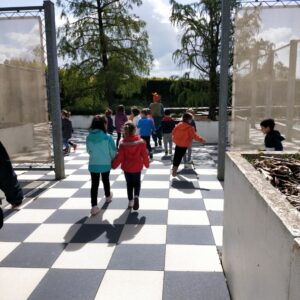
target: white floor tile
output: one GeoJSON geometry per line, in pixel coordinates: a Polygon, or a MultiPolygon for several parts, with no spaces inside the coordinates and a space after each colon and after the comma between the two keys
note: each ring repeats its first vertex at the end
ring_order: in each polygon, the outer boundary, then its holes
{"type": "Polygon", "coordinates": [[[70,241],[79,229],[82,226],[79,224],[43,224],[37,228],[25,241],[26,242],[31,242],[36,243],[34,242],[45,243],[66,243],[70,242],[70,241]]]}
{"type": "Polygon", "coordinates": [[[75,269],[106,269],[113,253],[115,246],[114,244],[104,244],[92,243],[86,244],[73,243],[69,244],[58,258],[52,267],[52,268],[75,269]]]}
{"type": "Polygon", "coordinates": [[[200,190],[194,189],[177,189],[171,188],[169,192],[169,198],[173,198],[194,199],[200,199],[202,198],[202,194],[201,194],[200,190]]]}
{"type": "Polygon", "coordinates": [[[126,221],[129,214],[129,210],[121,210],[117,209],[109,210],[104,209],[106,210],[101,210],[100,213],[95,216],[88,218],[85,223],[88,224],[125,224],[126,221]]]}
{"type": "Polygon", "coordinates": [[[180,210],[169,210],[168,213],[168,224],[171,225],[209,225],[209,220],[206,211],[180,210]]]}
{"type": "Polygon", "coordinates": [[[112,189],[113,194],[113,198],[126,198],[127,200],[127,190],[125,189],[112,189]]]}
{"type": "Polygon", "coordinates": [[[157,189],[169,189],[170,185],[170,182],[168,181],[143,181],[141,186],[142,190],[143,188],[148,189],[146,188],[157,189]]]}
{"type": "Polygon", "coordinates": [[[86,165],[88,162],[88,160],[74,160],[74,159],[69,161],[65,164],[68,165],[86,165]]]}
{"type": "Polygon", "coordinates": [[[140,209],[143,210],[167,210],[168,208],[168,199],[166,198],[140,198],[140,209]]]}
{"type": "Polygon", "coordinates": [[[89,174],[87,175],[70,175],[63,180],[64,181],[90,181],[91,177],[89,174]]]}
{"type": "Polygon", "coordinates": [[[199,181],[200,188],[204,189],[215,190],[222,190],[223,188],[220,182],[216,180],[217,181],[199,181]]]}
{"type": "Polygon", "coordinates": [[[96,296],[95,300],[142,300],[162,300],[163,284],[163,280],[164,272],[158,271],[129,271],[111,270],[106,271],[106,272],[96,296]]]}
{"type": "Polygon", "coordinates": [[[215,242],[217,246],[222,246],[223,238],[223,226],[211,226],[211,227],[213,234],[215,242]]]}
{"type": "Polygon", "coordinates": [[[38,197],[41,198],[68,198],[70,197],[78,191],[78,189],[70,188],[65,188],[67,189],[61,188],[52,188],[48,190],[38,197]]]}
{"type": "Polygon", "coordinates": [[[166,245],[166,254],[165,271],[186,271],[209,272],[222,272],[222,268],[220,262],[216,247],[215,246],[189,245],[166,245]]]}
{"type": "MultiPolygon", "coordinates": [[[[75,169],[65,169],[65,175],[71,175],[72,174],[76,171],[78,170],[75,169]]],[[[47,173],[47,175],[52,176],[52,175],[55,176],[55,172],[53,171],[51,171],[47,173]]]]}
{"type": "Polygon", "coordinates": [[[16,248],[16,247],[21,244],[17,242],[0,242],[0,262],[16,248]]]}
{"type": "Polygon", "coordinates": [[[7,219],[6,222],[7,223],[42,223],[52,215],[55,211],[54,209],[22,209],[12,216],[7,219]]]}
{"type": "Polygon", "coordinates": [[[123,170],[120,168],[116,168],[118,169],[113,169],[109,172],[111,173],[109,174],[118,175],[123,173],[123,170]]]}
{"type": "Polygon", "coordinates": [[[89,197],[84,198],[84,197],[80,198],[70,198],[58,209],[90,209],[91,207],[91,201],[89,197]]]}
{"type": "Polygon", "coordinates": [[[45,275],[49,269],[38,268],[32,269],[34,268],[0,268],[0,283],[1,299],[6,300],[27,299],[45,275]]]}
{"type": "Polygon", "coordinates": [[[78,169],[82,170],[88,170],[88,164],[84,165],[78,169]]]}
{"type": "Polygon", "coordinates": [[[217,175],[217,169],[196,169],[198,174],[201,175],[217,175]]]}
{"type": "Polygon", "coordinates": [[[151,168],[151,165],[150,168],[146,170],[146,174],[149,175],[169,175],[171,173],[170,169],[159,169],[151,168]]]}
{"type": "Polygon", "coordinates": [[[205,203],[206,210],[211,211],[223,211],[224,205],[224,200],[222,199],[204,199],[204,203],[205,203]]]}
{"type": "Polygon", "coordinates": [[[37,180],[44,176],[45,175],[39,174],[21,174],[23,175],[18,175],[18,180],[37,180]]]}
{"type": "Polygon", "coordinates": [[[166,234],[167,226],[165,225],[125,225],[120,238],[118,242],[125,244],[165,244],[166,242],[166,234]]]}

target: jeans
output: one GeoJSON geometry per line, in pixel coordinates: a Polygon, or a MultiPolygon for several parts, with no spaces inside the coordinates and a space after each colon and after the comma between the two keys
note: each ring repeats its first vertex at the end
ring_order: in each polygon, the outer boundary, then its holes
{"type": "Polygon", "coordinates": [[[174,167],[178,167],[180,164],[182,159],[186,152],[187,148],[188,147],[182,147],[176,146],[175,149],[174,157],[173,161],[173,165],[174,167]]]}
{"type": "Polygon", "coordinates": [[[132,173],[124,172],[127,186],[127,190],[128,198],[129,201],[133,200],[134,196],[135,196],[139,197],[140,193],[141,183],[141,172],[136,173],[132,173]]]}
{"type": "Polygon", "coordinates": [[[148,150],[150,156],[151,154],[152,156],[152,150],[150,142],[150,136],[141,136],[142,139],[146,142],[146,146],[148,150]]]}
{"type": "Polygon", "coordinates": [[[69,139],[67,138],[63,138],[63,144],[64,150],[68,150],[69,148],[69,139]]]}
{"type": "MultiPolygon", "coordinates": [[[[98,192],[100,177],[100,173],[95,173],[91,172],[91,204],[92,206],[96,206],[98,202],[97,200],[98,196],[98,192]]],[[[110,183],[109,179],[110,171],[109,172],[101,173],[101,177],[104,188],[105,196],[108,197],[110,196],[110,183]]]]}
{"type": "Polygon", "coordinates": [[[191,160],[192,148],[193,147],[189,147],[188,146],[187,151],[184,156],[184,162],[187,162],[191,160]]]}
{"type": "Polygon", "coordinates": [[[171,153],[172,149],[172,133],[164,133],[163,135],[163,139],[165,152],[168,152],[168,144],[169,146],[169,150],[171,153]]]}

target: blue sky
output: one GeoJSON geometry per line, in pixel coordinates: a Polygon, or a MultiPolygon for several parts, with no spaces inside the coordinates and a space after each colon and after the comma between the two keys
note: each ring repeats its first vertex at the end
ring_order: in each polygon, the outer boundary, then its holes
{"type": "MultiPolygon", "coordinates": [[[[143,5],[135,9],[134,11],[142,20],[146,21],[150,44],[151,49],[154,56],[154,66],[150,75],[160,77],[168,77],[172,75],[181,75],[190,69],[185,68],[183,69],[178,67],[172,60],[172,54],[179,46],[179,41],[178,30],[171,25],[169,20],[170,10],[169,0],[143,0],[143,5]]],[[[13,6],[42,5],[43,1],[41,0],[0,0],[0,7],[13,6]]],[[[61,24],[59,17],[59,9],[57,9],[57,25],[61,24]]],[[[181,3],[189,3],[194,1],[186,0],[180,0],[181,3]]]]}

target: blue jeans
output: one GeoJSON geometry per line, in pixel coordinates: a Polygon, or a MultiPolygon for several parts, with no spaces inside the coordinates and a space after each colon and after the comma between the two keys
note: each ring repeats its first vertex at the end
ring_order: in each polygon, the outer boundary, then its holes
{"type": "Polygon", "coordinates": [[[69,148],[69,139],[67,138],[63,138],[63,146],[64,150],[68,150],[69,148]]]}

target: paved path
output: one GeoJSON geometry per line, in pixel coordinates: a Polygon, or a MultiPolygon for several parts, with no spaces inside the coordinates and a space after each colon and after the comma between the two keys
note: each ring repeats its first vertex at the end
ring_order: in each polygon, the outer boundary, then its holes
{"type": "MultiPolygon", "coordinates": [[[[88,156],[83,142],[87,132],[77,132],[77,139],[81,142],[76,153],[66,157],[66,169],[68,176],[65,180],[53,183],[52,187],[43,192],[38,198],[27,201],[19,211],[6,210],[5,226],[0,232],[0,288],[2,300],[11,299],[17,300],[24,299],[55,299],[148,300],[228,300],[229,296],[219,258],[222,241],[222,224],[223,194],[222,185],[217,181],[215,164],[216,152],[215,146],[198,147],[194,151],[195,169],[183,169],[177,179],[170,178],[170,158],[164,158],[161,151],[156,153],[149,169],[143,172],[142,188],[139,212],[130,212],[127,208],[125,181],[121,169],[111,171],[111,184],[114,195],[113,202],[105,207],[101,187],[99,193],[101,212],[97,217],[89,217],[90,201],[89,196],[90,178],[87,168],[88,156]],[[195,170],[199,175],[198,179],[195,170]]],[[[54,173],[37,173],[29,172],[18,176],[22,179],[32,180],[50,178],[54,173]]]]}

